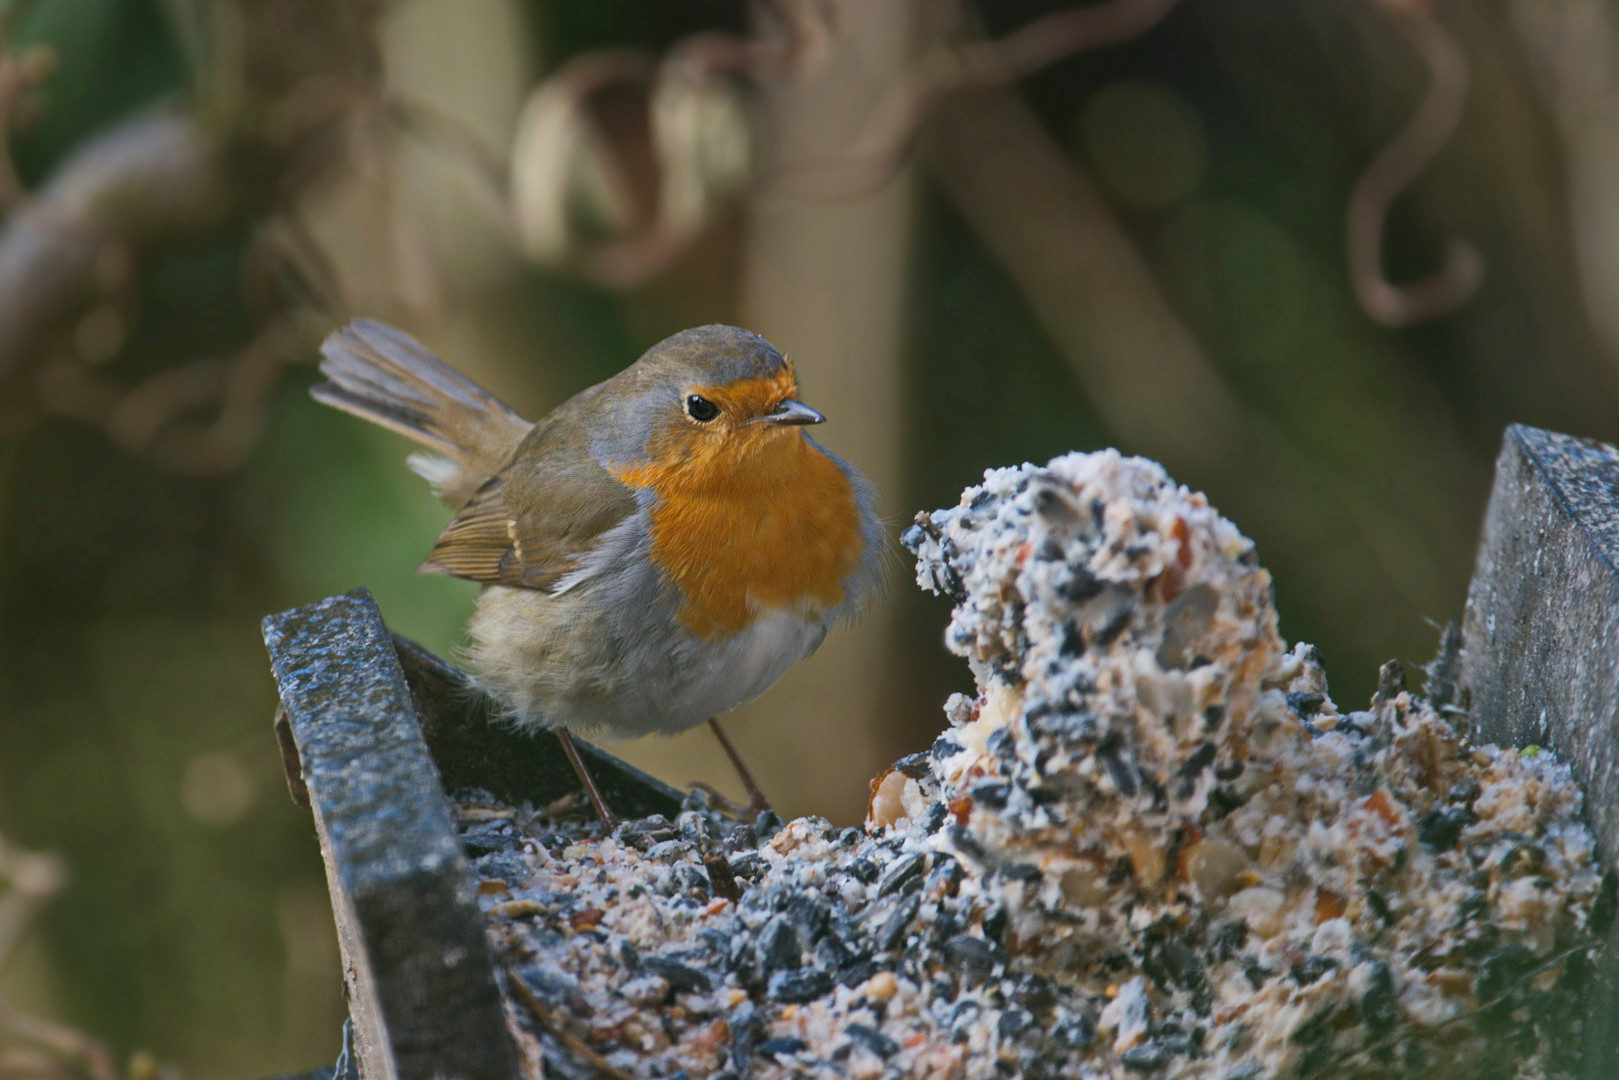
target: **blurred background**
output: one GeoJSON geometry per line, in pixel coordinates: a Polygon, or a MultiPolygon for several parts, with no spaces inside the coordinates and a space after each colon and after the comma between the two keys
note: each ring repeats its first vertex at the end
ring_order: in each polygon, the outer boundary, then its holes
{"type": "MultiPolygon", "coordinates": [[[[918,509],[947,506],[987,468],[1111,445],[1159,460],[1253,535],[1275,578],[1284,634],[1322,647],[1340,703],[1363,702],[1384,659],[1421,664],[1462,600],[1501,427],[1514,420],[1611,440],[1619,432],[1619,11],[1611,0],[1105,0],[1099,3],[927,0],[12,0],[0,18],[0,1051],[0,1076],[265,1077],[331,1062],[344,1005],[312,823],[287,800],[270,727],[275,698],[257,627],[262,615],[368,584],[393,627],[440,652],[454,652],[475,586],[413,572],[450,514],[403,465],[404,443],[307,398],[320,335],[355,314],[394,320],[531,417],[618,370],[667,333],[714,320],[748,325],[794,357],[807,399],[831,418],[816,434],[878,482],[895,535],[918,509]]],[[[971,680],[939,644],[947,606],[915,590],[897,548],[890,599],[728,725],[780,809],[857,822],[871,775],[939,729],[943,698],[971,680]]],[[[716,750],[703,734],[610,747],[676,784],[704,778],[738,794],[716,750]]]]}

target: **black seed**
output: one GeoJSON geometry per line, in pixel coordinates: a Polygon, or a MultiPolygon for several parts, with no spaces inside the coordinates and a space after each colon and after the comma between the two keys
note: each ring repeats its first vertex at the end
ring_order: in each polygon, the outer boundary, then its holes
{"type": "Polygon", "coordinates": [[[1388,702],[1406,690],[1406,680],[1403,665],[1397,660],[1390,660],[1380,667],[1378,688],[1372,699],[1374,706],[1388,702]]]}
{"type": "Polygon", "coordinates": [[[1016,756],[1016,744],[1012,729],[1009,725],[995,729],[986,741],[986,749],[997,758],[1003,760],[1013,760],[1016,756]]]}
{"type": "Polygon", "coordinates": [[[1215,820],[1221,819],[1242,805],[1242,800],[1232,788],[1222,785],[1214,788],[1209,797],[1209,802],[1211,817],[1215,820]]]}
{"type": "Polygon", "coordinates": [[[1035,1019],[1029,1011],[1021,1008],[1013,1008],[1003,1012],[997,1024],[997,1035],[1002,1042],[1015,1041],[1020,1036],[1036,1026],[1035,1019]]]}
{"type": "Polygon", "coordinates": [[[769,979],[767,993],[772,1000],[784,1003],[803,1003],[815,1000],[831,992],[835,984],[833,973],[815,968],[801,968],[796,970],[778,972],[769,979]]]}
{"type": "Polygon", "coordinates": [[[1302,987],[1311,985],[1337,969],[1339,965],[1334,959],[1322,956],[1309,956],[1304,960],[1290,966],[1290,975],[1297,984],[1302,987]]]}
{"type": "Polygon", "coordinates": [[[899,1044],[891,1038],[868,1026],[852,1022],[845,1029],[845,1033],[880,1057],[886,1059],[899,1051],[899,1044]]]}
{"type": "Polygon", "coordinates": [[[925,868],[926,857],[922,854],[913,852],[899,858],[885,870],[878,885],[877,893],[879,898],[886,897],[911,885],[918,881],[925,868]]]}
{"type": "Polygon", "coordinates": [[[863,884],[871,884],[879,878],[879,869],[877,865],[864,857],[859,857],[851,861],[848,865],[848,873],[863,884]]]}
{"type": "Polygon", "coordinates": [[[1004,945],[1006,932],[1009,925],[1009,915],[1004,906],[997,906],[982,916],[981,925],[985,938],[998,945],[1004,945]]]}
{"type": "Polygon", "coordinates": [[[1000,868],[1000,872],[1008,879],[1029,882],[1037,882],[1042,880],[1044,875],[1039,867],[1028,863],[1009,863],[1000,868]]]}
{"type": "Polygon", "coordinates": [[[1225,709],[1223,705],[1217,704],[1206,707],[1203,715],[1205,723],[1211,730],[1218,728],[1225,718],[1225,709]]]}
{"type": "Polygon", "coordinates": [[[768,921],[760,935],[758,944],[763,972],[767,978],[782,970],[798,968],[802,961],[802,948],[795,924],[785,915],[777,915],[768,921]]]}
{"type": "Polygon", "coordinates": [[[708,894],[710,887],[709,880],[704,872],[691,864],[681,863],[672,868],[669,879],[678,891],[708,894]]]}
{"type": "Polygon", "coordinates": [[[1210,940],[1210,951],[1215,962],[1225,962],[1241,949],[1247,940],[1248,930],[1244,923],[1230,920],[1219,925],[1212,934],[1210,940]]]}
{"type": "Polygon", "coordinates": [[[1115,746],[1103,746],[1096,750],[1096,756],[1102,763],[1121,795],[1126,798],[1133,798],[1138,793],[1137,772],[1132,763],[1126,761],[1115,746]]]}
{"type": "Polygon", "coordinates": [[[919,525],[913,524],[906,529],[901,535],[900,540],[903,546],[914,554],[918,553],[927,536],[924,531],[919,525]]]}
{"type": "Polygon", "coordinates": [[[802,941],[814,941],[825,932],[831,917],[830,903],[814,893],[800,893],[791,897],[784,908],[784,914],[793,921],[802,941]]]}
{"type": "Polygon", "coordinates": [[[747,851],[729,858],[729,868],[735,877],[751,881],[755,881],[764,875],[767,869],[767,864],[764,857],[753,851],[747,851]]]}
{"type": "Polygon", "coordinates": [[[1183,777],[1194,778],[1212,764],[1217,754],[1217,747],[1212,741],[1206,741],[1186,759],[1178,771],[1183,777]]]}
{"type": "Polygon", "coordinates": [[[917,823],[925,833],[930,834],[936,832],[942,826],[948,815],[948,808],[944,803],[936,802],[930,804],[922,814],[917,823]]]}
{"type": "Polygon", "coordinates": [[[676,992],[707,992],[712,989],[712,982],[708,975],[679,961],[664,957],[643,957],[642,964],[645,969],[665,979],[676,992]]]}
{"type": "Polygon", "coordinates": [[[766,1040],[758,1044],[757,1051],[761,1054],[772,1057],[792,1056],[802,1052],[807,1048],[807,1044],[800,1038],[789,1036],[783,1036],[766,1040]]]}
{"type": "Polygon", "coordinates": [[[988,976],[999,959],[999,950],[985,939],[960,933],[945,943],[943,951],[945,960],[972,981],[978,981],[988,976]]]}
{"type": "Polygon", "coordinates": [[[1103,626],[1098,630],[1094,636],[1095,643],[1102,646],[1107,646],[1120,636],[1129,624],[1132,613],[1130,607],[1125,607],[1117,613],[1103,626]]]}
{"type": "Polygon", "coordinates": [[[1379,891],[1374,888],[1368,886],[1365,892],[1366,904],[1385,925],[1393,925],[1396,918],[1389,904],[1379,891]]]}
{"type": "Polygon", "coordinates": [[[1184,941],[1176,936],[1165,940],[1153,949],[1149,957],[1153,971],[1148,971],[1162,984],[1193,986],[1201,981],[1202,969],[1195,953],[1184,941]]]}
{"type": "Polygon", "coordinates": [[[1419,841],[1424,848],[1436,853],[1449,850],[1455,847],[1463,830],[1473,819],[1472,812],[1463,806],[1450,806],[1426,812],[1419,820],[1417,828],[1419,841]]]}
{"type": "Polygon", "coordinates": [[[519,856],[509,853],[495,853],[472,860],[472,867],[479,877],[497,879],[510,882],[524,880],[528,875],[527,865],[519,856]]]}
{"type": "Polygon", "coordinates": [[[1059,597],[1072,604],[1081,604],[1097,596],[1103,590],[1103,585],[1086,567],[1074,566],[1071,578],[1057,586],[1056,592],[1059,597]]]}
{"type": "Polygon", "coordinates": [[[1084,1014],[1074,1014],[1059,1021],[1051,1030],[1051,1038],[1058,1046],[1071,1050],[1085,1049],[1095,1040],[1095,1026],[1084,1014]]]}
{"type": "Polygon", "coordinates": [[[930,895],[954,896],[965,873],[961,863],[950,855],[940,855],[935,861],[935,865],[928,875],[925,884],[924,891],[930,895]]]}
{"type": "Polygon", "coordinates": [[[472,858],[511,851],[518,843],[518,835],[511,822],[502,820],[480,823],[461,833],[460,838],[461,844],[467,855],[472,858]]]}
{"type": "Polygon", "coordinates": [[[670,839],[654,844],[646,850],[645,854],[648,859],[657,860],[675,857],[694,850],[694,845],[683,839],[670,839]]]}
{"type": "Polygon", "coordinates": [[[1003,783],[985,783],[972,788],[969,793],[975,802],[991,810],[997,811],[1004,810],[1010,795],[1011,788],[1009,784],[1003,783]]]}
{"type": "Polygon", "coordinates": [[[958,743],[946,736],[941,736],[934,743],[931,752],[935,760],[942,760],[958,753],[963,749],[958,743]]]}
{"type": "Polygon", "coordinates": [[[1359,1004],[1362,1018],[1370,1028],[1381,1036],[1391,1030],[1402,1016],[1398,1004],[1398,993],[1388,964],[1383,959],[1372,962],[1370,974],[1359,1004]]]}
{"type": "Polygon", "coordinates": [[[1031,711],[1027,721],[1034,735],[1060,740],[1068,745],[1095,742],[1101,733],[1101,724],[1096,714],[1087,710],[1075,711],[1049,706],[1043,711],[1038,713],[1031,711]]]}
{"type": "Polygon", "coordinates": [[[837,983],[852,988],[862,985],[874,974],[877,968],[875,961],[870,956],[858,955],[849,961],[837,974],[837,983]]]}
{"type": "Polygon", "coordinates": [[[905,756],[894,763],[893,769],[906,776],[916,779],[921,779],[929,775],[930,771],[929,755],[923,751],[905,756]]]}
{"type": "Polygon", "coordinates": [[[1290,708],[1301,717],[1309,717],[1318,712],[1325,703],[1326,699],[1323,694],[1316,692],[1287,693],[1286,700],[1290,708]]]}
{"type": "Polygon", "coordinates": [[[1168,1049],[1155,1041],[1141,1044],[1124,1051],[1120,1056],[1120,1061],[1127,1069],[1143,1072],[1151,1071],[1161,1068],[1169,1059],[1168,1049]]]}
{"type": "Polygon", "coordinates": [[[1051,980],[1035,973],[1023,973],[1014,977],[1011,988],[1011,997],[1014,1002],[1036,1012],[1044,1012],[1057,1002],[1057,991],[1051,980]]]}
{"type": "Polygon", "coordinates": [[[1228,782],[1236,779],[1242,774],[1245,768],[1245,763],[1239,759],[1229,763],[1215,768],[1215,777],[1222,782],[1228,782]]]}
{"type": "Polygon", "coordinates": [[[553,1007],[559,1007],[569,1012],[582,1013],[588,1011],[588,1003],[573,976],[558,968],[540,964],[531,964],[518,971],[522,980],[542,1002],[553,1007]]]}
{"type": "Polygon", "coordinates": [[[951,826],[949,830],[950,842],[957,850],[978,862],[983,863],[988,861],[988,855],[983,847],[965,826],[957,824],[951,826]]]}
{"type": "Polygon", "coordinates": [[[887,952],[895,948],[904,937],[920,906],[920,897],[912,895],[885,909],[883,917],[873,937],[873,943],[878,950],[887,952]]]}
{"type": "Polygon", "coordinates": [[[815,943],[812,956],[814,966],[829,971],[839,971],[851,960],[851,952],[837,938],[828,934],[815,943]]]}

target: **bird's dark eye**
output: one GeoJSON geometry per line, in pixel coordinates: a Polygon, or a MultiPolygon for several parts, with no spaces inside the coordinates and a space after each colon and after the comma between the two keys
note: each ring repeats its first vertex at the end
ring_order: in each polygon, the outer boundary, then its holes
{"type": "Polygon", "coordinates": [[[685,401],[685,408],[688,415],[694,420],[704,424],[712,420],[719,414],[719,408],[714,403],[699,395],[694,394],[688,396],[685,401]]]}

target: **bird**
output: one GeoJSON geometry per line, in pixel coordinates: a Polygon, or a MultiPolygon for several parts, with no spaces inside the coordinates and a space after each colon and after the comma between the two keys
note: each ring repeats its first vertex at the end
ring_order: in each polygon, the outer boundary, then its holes
{"type": "Polygon", "coordinates": [[[572,732],[632,737],[709,725],[743,781],[752,815],[770,806],[718,721],[719,716],[765,692],[794,663],[814,652],[832,627],[859,614],[882,589],[885,536],[873,484],[806,434],[826,417],[801,401],[793,364],[764,338],[740,327],[709,324],[677,333],[654,345],[625,370],[569,398],[533,424],[397,328],[360,318],[326,337],[313,398],[421,443],[407,461],[456,512],[419,568],[481,584],[464,651],[473,679],[519,728],[554,730],[599,819],[611,830],[617,820],[577,753],[572,732]]]}

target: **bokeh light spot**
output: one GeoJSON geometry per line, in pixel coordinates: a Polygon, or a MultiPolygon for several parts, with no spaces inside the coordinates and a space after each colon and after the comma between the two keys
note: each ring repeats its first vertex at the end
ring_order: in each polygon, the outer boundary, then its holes
{"type": "Polygon", "coordinates": [[[1083,105],[1078,120],[1079,141],[1099,178],[1114,197],[1140,208],[1168,206],[1194,193],[1207,172],[1207,135],[1200,117],[1167,86],[1137,81],[1121,81],[1102,88],[1083,105]]]}
{"type": "Polygon", "coordinates": [[[255,802],[258,792],[258,783],[234,753],[227,751],[209,751],[194,755],[186,765],[181,784],[181,799],[186,810],[199,822],[218,827],[233,825],[244,818],[255,802]]]}

